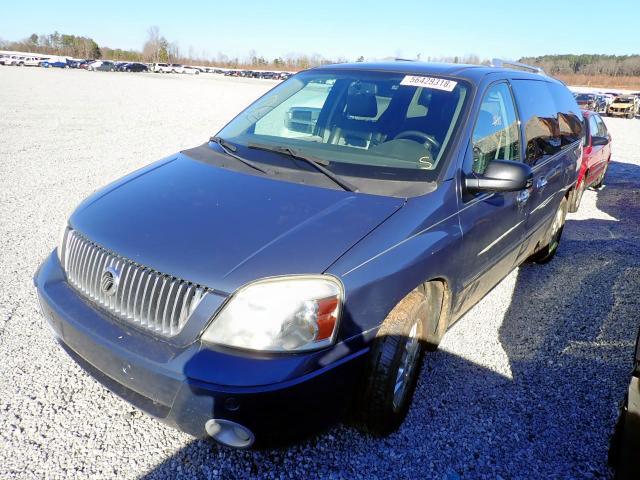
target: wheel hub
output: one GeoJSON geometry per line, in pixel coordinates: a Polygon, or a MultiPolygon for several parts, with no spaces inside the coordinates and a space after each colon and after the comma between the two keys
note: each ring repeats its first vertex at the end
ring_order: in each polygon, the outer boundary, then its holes
{"type": "Polygon", "coordinates": [[[397,373],[394,387],[393,406],[394,410],[398,411],[403,403],[416,363],[417,358],[420,350],[420,346],[418,336],[418,322],[416,321],[413,325],[405,342],[399,367],[397,373]]]}

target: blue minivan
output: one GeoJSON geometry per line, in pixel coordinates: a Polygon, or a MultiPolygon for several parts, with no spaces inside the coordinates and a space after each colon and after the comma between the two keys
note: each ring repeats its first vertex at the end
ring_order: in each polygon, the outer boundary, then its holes
{"type": "Polygon", "coordinates": [[[582,117],[573,96],[563,84],[527,67],[390,62],[325,66],[298,73],[253,103],[206,143],[158,161],[96,192],[79,206],[64,225],[58,248],[45,260],[34,277],[41,309],[61,346],[93,377],[132,404],[181,430],[239,448],[280,438],[286,432],[319,428],[348,414],[361,428],[375,435],[387,435],[400,425],[409,407],[424,351],[435,349],[448,328],[523,261],[548,262],[557,250],[582,154],[582,117]]]}

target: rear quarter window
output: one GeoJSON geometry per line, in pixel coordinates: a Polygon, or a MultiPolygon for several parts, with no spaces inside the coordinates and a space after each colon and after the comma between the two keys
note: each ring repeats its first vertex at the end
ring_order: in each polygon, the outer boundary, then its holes
{"type": "Polygon", "coordinates": [[[559,83],[550,83],[549,85],[558,113],[558,119],[561,142],[563,148],[583,138],[584,134],[583,117],[579,108],[571,92],[563,85],[559,83]]]}
{"type": "Polygon", "coordinates": [[[562,147],[558,110],[550,88],[550,83],[543,80],[511,80],[515,94],[525,135],[525,162],[532,166],[546,158],[559,152],[562,147]]]}

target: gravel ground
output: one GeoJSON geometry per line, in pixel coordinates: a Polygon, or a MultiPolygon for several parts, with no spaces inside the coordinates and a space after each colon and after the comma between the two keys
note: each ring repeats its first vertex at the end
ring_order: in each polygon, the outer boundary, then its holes
{"type": "Polygon", "coordinates": [[[438,478],[609,478],[606,462],[607,442],[616,417],[617,403],[625,391],[638,321],[640,280],[640,120],[606,119],[614,138],[614,156],[604,189],[586,192],[579,213],[569,216],[559,254],[549,265],[519,267],[447,333],[440,350],[426,359],[413,406],[401,430],[386,439],[373,439],[343,425],[287,449],[239,452],[192,439],[142,414],[92,380],[54,342],[37,309],[31,278],[37,266],[56,244],[60,225],[78,201],[105,183],[174,151],[203,142],[246,104],[275,84],[271,81],[231,79],[205,75],[193,77],[34,69],[0,68],[0,352],[0,478],[438,478]]]}

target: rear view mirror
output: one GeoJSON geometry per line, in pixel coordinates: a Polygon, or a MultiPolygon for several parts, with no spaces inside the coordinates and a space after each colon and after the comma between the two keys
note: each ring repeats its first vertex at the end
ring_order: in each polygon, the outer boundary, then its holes
{"type": "Polygon", "coordinates": [[[592,144],[592,146],[604,146],[608,144],[610,140],[606,137],[596,136],[592,136],[591,140],[592,144]]]}
{"type": "Polygon", "coordinates": [[[313,134],[320,112],[320,108],[306,107],[293,107],[288,110],[286,119],[285,120],[285,125],[287,129],[296,132],[308,134],[313,134]]]}
{"type": "Polygon", "coordinates": [[[484,173],[480,174],[473,173],[465,176],[464,180],[464,184],[467,190],[472,193],[481,192],[506,192],[523,190],[532,186],[533,173],[530,167],[526,164],[509,161],[497,160],[493,160],[488,164],[484,173]]]}

